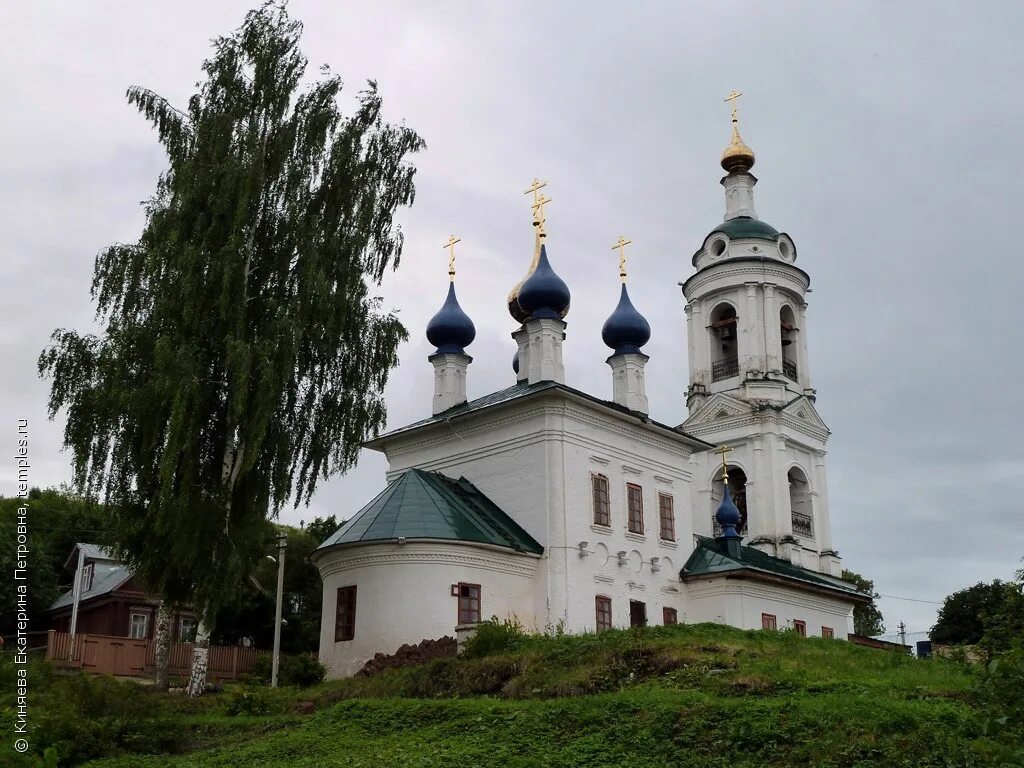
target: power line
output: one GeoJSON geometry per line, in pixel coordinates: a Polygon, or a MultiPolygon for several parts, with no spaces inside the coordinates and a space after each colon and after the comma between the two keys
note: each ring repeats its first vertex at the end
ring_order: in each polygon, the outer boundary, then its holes
{"type": "Polygon", "coordinates": [[[939,601],[933,601],[914,598],[896,596],[881,594],[878,597],[908,601],[931,604],[936,605],[943,605],[943,602],[939,601]]]}

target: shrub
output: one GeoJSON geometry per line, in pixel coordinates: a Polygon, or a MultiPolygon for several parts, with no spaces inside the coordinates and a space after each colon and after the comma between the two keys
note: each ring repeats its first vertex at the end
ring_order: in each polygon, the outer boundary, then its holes
{"type": "MultiPolygon", "coordinates": [[[[326,675],[326,668],[317,659],[307,654],[288,655],[282,654],[279,663],[279,685],[284,686],[307,687],[318,684],[324,680],[326,675]]],[[[272,659],[268,654],[258,658],[252,672],[248,677],[249,683],[269,685],[272,677],[272,659]]]]}
{"type": "Polygon", "coordinates": [[[462,655],[469,658],[476,658],[508,652],[522,647],[529,638],[516,617],[510,617],[500,621],[496,616],[490,619],[479,623],[473,636],[469,638],[463,646],[462,655]]]}

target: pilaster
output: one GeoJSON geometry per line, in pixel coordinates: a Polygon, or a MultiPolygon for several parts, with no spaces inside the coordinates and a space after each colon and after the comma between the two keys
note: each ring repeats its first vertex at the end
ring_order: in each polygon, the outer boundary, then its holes
{"type": "Polygon", "coordinates": [[[436,415],[467,401],[466,376],[468,365],[473,359],[469,356],[464,354],[446,353],[435,353],[427,358],[434,366],[435,371],[434,384],[434,394],[432,404],[432,413],[436,415]]]}
{"type": "MultiPolygon", "coordinates": [[[[562,357],[562,347],[566,325],[563,321],[551,318],[527,320],[524,327],[528,337],[528,351],[526,363],[529,385],[544,381],[552,381],[564,384],[564,367],[562,357]]],[[[520,356],[520,371],[523,371],[524,361],[520,356]]]]}
{"type": "Polygon", "coordinates": [[[612,370],[613,380],[613,402],[634,411],[645,414],[649,413],[648,400],[646,394],[644,368],[649,357],[641,353],[627,353],[610,356],[606,361],[612,370]]]}

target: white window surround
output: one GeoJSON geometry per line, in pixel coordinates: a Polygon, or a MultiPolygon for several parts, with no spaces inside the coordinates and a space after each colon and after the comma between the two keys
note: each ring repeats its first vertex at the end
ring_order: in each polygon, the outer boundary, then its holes
{"type": "Polygon", "coordinates": [[[603,526],[596,524],[591,524],[591,530],[601,534],[607,535],[611,535],[613,529],[609,526],[603,526]]]}
{"type": "Polygon", "coordinates": [[[131,611],[129,618],[129,636],[133,639],[145,639],[148,634],[149,613],[145,612],[131,611]]]}

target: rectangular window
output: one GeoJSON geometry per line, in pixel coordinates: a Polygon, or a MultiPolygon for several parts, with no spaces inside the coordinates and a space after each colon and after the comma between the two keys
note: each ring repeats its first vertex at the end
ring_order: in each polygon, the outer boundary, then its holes
{"type": "Polygon", "coordinates": [[[798,636],[802,637],[806,637],[806,625],[805,621],[799,620],[794,620],[793,625],[794,630],[798,636]]]}
{"type": "Polygon", "coordinates": [[[667,626],[670,625],[676,625],[678,622],[676,609],[668,607],[663,607],[663,624],[667,626]]]}
{"type": "Polygon", "coordinates": [[[596,605],[596,625],[598,633],[612,628],[612,607],[611,598],[604,596],[597,596],[595,601],[596,605]]]}
{"type": "Polygon", "coordinates": [[[81,593],[88,592],[92,587],[94,579],[94,563],[91,562],[84,565],[82,572],[80,588],[81,593]]]}
{"type": "Polygon", "coordinates": [[[610,526],[610,513],[609,484],[606,476],[599,474],[592,474],[592,488],[594,516],[593,521],[595,525],[610,526]]]}
{"type": "Polygon", "coordinates": [[[627,488],[628,512],[628,529],[630,532],[644,534],[643,517],[643,503],[642,490],[639,485],[628,483],[627,488]]]}
{"type": "Polygon", "coordinates": [[[834,630],[830,627],[822,626],[821,631],[821,637],[827,639],[834,639],[834,630]]]}
{"type": "Polygon", "coordinates": [[[459,599],[458,614],[458,621],[459,625],[477,623],[481,621],[481,585],[463,583],[459,583],[458,588],[459,599]]]}
{"type": "Polygon", "coordinates": [[[674,503],[673,498],[670,494],[659,493],[660,533],[660,539],[667,541],[675,541],[674,516],[674,503]]]}
{"type": "Polygon", "coordinates": [[[335,642],[344,641],[351,641],[354,637],[357,589],[355,585],[338,588],[337,592],[335,638],[335,642]]]}
{"type": "Polygon", "coordinates": [[[642,627],[647,625],[646,604],[640,601],[630,600],[630,627],[642,627]]]}
{"type": "Polygon", "coordinates": [[[179,622],[179,631],[178,636],[179,642],[188,643],[194,642],[196,634],[197,625],[195,617],[181,616],[179,622]]]}
{"type": "Polygon", "coordinates": [[[777,630],[777,621],[776,616],[772,614],[762,613],[762,629],[767,630],[777,630]]]}
{"type": "Polygon", "coordinates": [[[149,617],[148,613],[141,613],[131,612],[130,617],[129,637],[133,639],[146,639],[148,635],[148,623],[149,617]]]}

